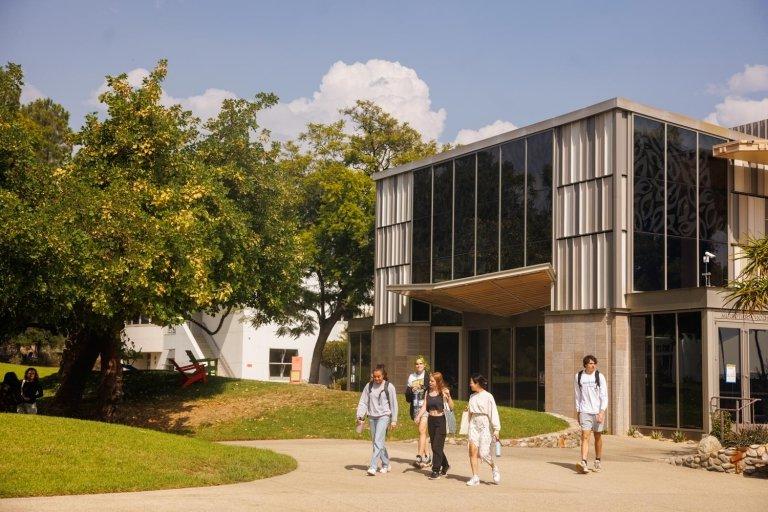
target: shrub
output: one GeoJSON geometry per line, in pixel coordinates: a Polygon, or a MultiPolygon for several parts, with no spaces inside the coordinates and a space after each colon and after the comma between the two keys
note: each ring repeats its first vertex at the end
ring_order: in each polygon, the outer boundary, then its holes
{"type": "Polygon", "coordinates": [[[732,419],[730,413],[726,411],[719,410],[712,413],[711,418],[712,429],[710,435],[714,436],[724,444],[724,442],[728,436],[732,431],[732,419]]]}
{"type": "Polygon", "coordinates": [[[758,425],[751,428],[745,428],[738,432],[729,432],[724,443],[723,444],[727,446],[742,447],[757,444],[768,444],[768,427],[762,425],[758,425]]]}
{"type": "Polygon", "coordinates": [[[638,430],[636,427],[632,426],[631,425],[627,431],[627,436],[633,437],[637,434],[638,430]]]}
{"type": "Polygon", "coordinates": [[[680,431],[675,431],[672,436],[672,438],[673,442],[678,443],[685,442],[686,438],[684,433],[680,431]]]}
{"type": "Polygon", "coordinates": [[[651,440],[652,439],[656,440],[660,440],[664,439],[664,437],[663,432],[662,432],[658,430],[655,430],[650,433],[651,440]]]}

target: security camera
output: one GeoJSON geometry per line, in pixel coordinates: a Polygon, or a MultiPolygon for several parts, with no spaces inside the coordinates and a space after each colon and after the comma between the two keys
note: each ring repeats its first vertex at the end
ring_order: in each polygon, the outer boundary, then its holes
{"type": "Polygon", "coordinates": [[[716,255],[710,252],[706,251],[705,251],[704,255],[709,258],[713,258],[712,259],[716,258],[716,255]]]}

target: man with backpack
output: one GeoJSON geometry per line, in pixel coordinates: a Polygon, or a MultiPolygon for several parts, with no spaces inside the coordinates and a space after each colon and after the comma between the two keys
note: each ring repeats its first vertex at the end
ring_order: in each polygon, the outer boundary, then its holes
{"type": "Polygon", "coordinates": [[[595,460],[593,470],[598,473],[601,469],[602,441],[602,433],[604,429],[605,414],[608,404],[607,384],[605,378],[597,369],[597,358],[592,355],[588,355],[583,358],[584,370],[579,371],[576,375],[574,388],[576,409],[581,430],[581,461],[578,465],[578,469],[583,473],[588,473],[587,457],[588,458],[590,432],[593,432],[595,440],[595,460]]]}

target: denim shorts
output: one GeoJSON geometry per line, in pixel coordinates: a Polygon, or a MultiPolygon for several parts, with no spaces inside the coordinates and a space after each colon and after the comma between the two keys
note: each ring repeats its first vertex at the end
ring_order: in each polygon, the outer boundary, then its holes
{"type": "Polygon", "coordinates": [[[579,413],[579,423],[582,431],[586,431],[591,430],[599,433],[604,430],[604,423],[597,423],[597,414],[579,413]]]}

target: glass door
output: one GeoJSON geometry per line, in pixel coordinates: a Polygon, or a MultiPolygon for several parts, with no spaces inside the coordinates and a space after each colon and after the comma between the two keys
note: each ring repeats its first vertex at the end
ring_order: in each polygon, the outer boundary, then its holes
{"type": "MultiPolygon", "coordinates": [[[[741,348],[741,329],[733,327],[719,327],[718,331],[719,337],[718,343],[719,361],[719,396],[724,397],[731,397],[738,398],[742,397],[741,348]]],[[[733,409],[738,407],[738,400],[721,400],[721,407],[727,409],[733,409]]]]}
{"type": "Polygon", "coordinates": [[[759,400],[754,406],[754,418],[751,420],[756,423],[768,423],[768,330],[762,329],[750,329],[749,334],[747,356],[748,363],[745,372],[748,378],[748,390],[750,398],[759,400]]]}
{"type": "Polygon", "coordinates": [[[432,370],[442,373],[444,381],[450,388],[455,397],[458,391],[460,360],[460,331],[456,330],[450,331],[437,331],[433,332],[433,360],[432,370]]]}

